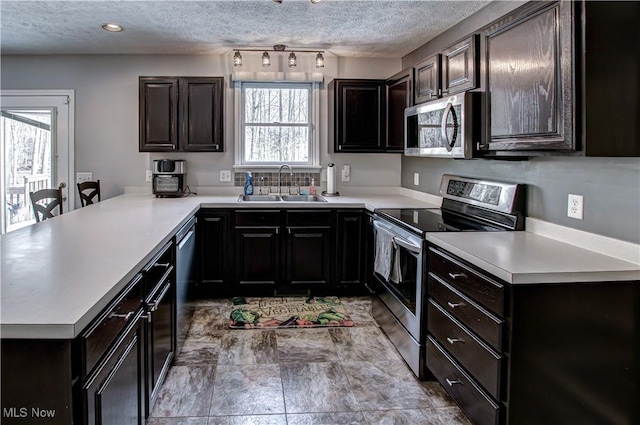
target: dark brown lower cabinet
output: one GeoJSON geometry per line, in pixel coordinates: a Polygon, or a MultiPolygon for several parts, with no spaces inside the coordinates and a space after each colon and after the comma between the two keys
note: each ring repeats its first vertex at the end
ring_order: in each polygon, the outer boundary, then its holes
{"type": "Polygon", "coordinates": [[[640,281],[574,283],[508,284],[440,249],[431,247],[429,253],[427,367],[475,425],[538,425],[542,424],[631,425],[640,423],[638,373],[640,366],[638,320],[640,316],[640,281]]]}
{"type": "Polygon", "coordinates": [[[233,244],[229,240],[230,215],[232,212],[221,210],[214,210],[204,209],[198,215],[197,233],[198,239],[198,245],[200,253],[198,257],[199,261],[200,279],[199,292],[203,292],[214,293],[222,287],[231,284],[233,277],[233,254],[230,248],[233,244]]]}
{"type": "Polygon", "coordinates": [[[337,245],[335,261],[336,267],[336,285],[343,287],[362,285],[363,281],[364,272],[363,268],[364,264],[363,235],[364,228],[363,223],[363,213],[358,210],[338,210],[336,217],[336,225],[337,245]]]}
{"type": "Polygon", "coordinates": [[[143,425],[145,421],[144,384],[144,331],[142,323],[142,311],[140,310],[131,322],[127,331],[118,339],[113,348],[104,360],[98,365],[93,374],[89,376],[82,388],[82,398],[86,404],[86,417],[82,423],[89,425],[143,425]]]}
{"type": "Polygon", "coordinates": [[[331,283],[330,272],[330,249],[331,233],[329,227],[295,228],[287,228],[286,243],[286,276],[285,285],[300,286],[316,286],[320,285],[326,287],[331,283]]]}
{"type": "Polygon", "coordinates": [[[241,285],[253,284],[274,286],[279,281],[280,265],[280,227],[236,227],[235,233],[236,271],[236,282],[241,285]]]}

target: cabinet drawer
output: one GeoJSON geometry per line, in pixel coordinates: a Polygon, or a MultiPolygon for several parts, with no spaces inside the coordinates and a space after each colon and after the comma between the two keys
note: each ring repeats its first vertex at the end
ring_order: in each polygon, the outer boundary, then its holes
{"type": "Polygon", "coordinates": [[[146,282],[145,294],[148,294],[157,284],[171,269],[174,263],[173,249],[173,242],[168,242],[143,269],[146,282]]]}
{"type": "Polygon", "coordinates": [[[280,212],[276,210],[253,210],[251,211],[237,211],[235,214],[235,226],[280,226],[280,212]]]}
{"type": "Polygon", "coordinates": [[[502,318],[504,315],[504,298],[505,286],[480,274],[467,266],[437,250],[432,247],[429,248],[428,269],[443,280],[459,290],[464,294],[496,314],[502,318]]]}
{"type": "Polygon", "coordinates": [[[142,275],[138,274],[121,294],[116,299],[113,303],[108,306],[98,318],[80,337],[83,363],[83,375],[88,374],[95,366],[108,350],[112,343],[116,340],[118,336],[136,316],[142,305],[142,298],[143,282],[142,275]]]}
{"type": "Polygon", "coordinates": [[[453,360],[439,345],[430,335],[427,339],[427,366],[452,398],[456,401],[463,411],[471,420],[476,425],[497,425],[499,418],[499,406],[484,393],[473,381],[468,375],[457,366],[453,360]]]}
{"type": "Polygon", "coordinates": [[[331,226],[331,211],[327,210],[306,210],[304,211],[287,211],[286,218],[286,226],[331,226]]]}
{"type": "Polygon", "coordinates": [[[485,310],[477,304],[440,279],[440,278],[430,273],[428,283],[428,288],[429,296],[436,300],[438,304],[466,326],[472,330],[486,342],[497,350],[502,352],[502,340],[503,322],[485,310]]]}
{"type": "Polygon", "coordinates": [[[496,399],[500,399],[500,374],[502,359],[456,321],[430,298],[428,308],[428,331],[484,388],[496,399]]]}

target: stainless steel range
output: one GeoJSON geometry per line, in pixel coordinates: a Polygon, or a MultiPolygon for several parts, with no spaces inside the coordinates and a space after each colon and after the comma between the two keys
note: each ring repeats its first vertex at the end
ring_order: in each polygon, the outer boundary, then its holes
{"type": "Polygon", "coordinates": [[[440,209],[378,209],[374,213],[375,254],[372,313],[412,370],[420,378],[425,378],[428,374],[425,367],[427,276],[426,237],[429,232],[456,231],[505,231],[524,230],[524,186],[517,184],[482,180],[443,174],[440,190],[443,201],[440,209]]]}

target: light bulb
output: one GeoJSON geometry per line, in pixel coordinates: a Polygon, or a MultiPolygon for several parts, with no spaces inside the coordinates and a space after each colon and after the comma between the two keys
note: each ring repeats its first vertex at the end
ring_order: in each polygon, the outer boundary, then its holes
{"type": "Polygon", "coordinates": [[[233,58],[233,62],[234,66],[242,66],[242,57],[239,51],[236,51],[233,58]]]}
{"type": "Polygon", "coordinates": [[[296,56],[294,52],[291,52],[288,58],[288,66],[291,67],[296,67],[297,65],[297,60],[296,56]]]}
{"type": "Polygon", "coordinates": [[[262,56],[262,66],[264,67],[268,67],[271,65],[270,60],[269,54],[267,52],[265,50],[262,56]]]}

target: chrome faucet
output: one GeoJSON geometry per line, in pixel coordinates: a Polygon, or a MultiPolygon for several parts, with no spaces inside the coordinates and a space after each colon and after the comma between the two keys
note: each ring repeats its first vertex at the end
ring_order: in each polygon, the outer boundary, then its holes
{"type": "Polygon", "coordinates": [[[284,164],[280,166],[278,174],[278,194],[281,194],[281,174],[284,167],[285,167],[289,168],[290,174],[290,176],[293,176],[293,172],[291,166],[287,164],[284,164]]]}

